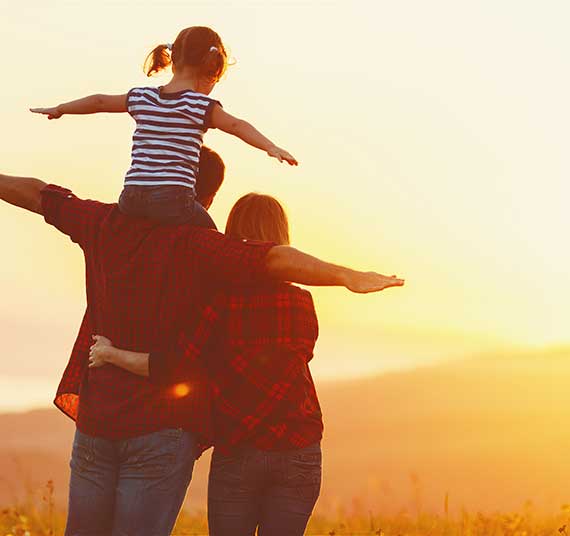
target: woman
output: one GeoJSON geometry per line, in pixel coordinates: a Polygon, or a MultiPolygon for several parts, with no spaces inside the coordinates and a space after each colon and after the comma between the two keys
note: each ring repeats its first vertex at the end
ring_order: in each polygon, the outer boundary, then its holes
{"type": "MultiPolygon", "coordinates": [[[[321,460],[322,416],[313,381],[308,366],[318,334],[318,324],[311,295],[308,291],[287,283],[260,283],[252,287],[225,289],[204,310],[192,334],[182,334],[178,343],[184,346],[187,366],[196,355],[208,368],[211,380],[213,442],[215,446],[210,469],[208,497],[208,517],[211,536],[252,536],[257,529],[260,536],[294,536],[303,534],[319,494],[321,481],[321,460]]],[[[281,245],[290,244],[287,215],[277,200],[267,195],[248,194],[236,202],[228,218],[226,234],[239,239],[269,241],[281,245]]],[[[91,353],[91,366],[99,366],[107,362],[148,375],[148,354],[137,354],[116,349],[103,337],[97,337],[91,353]],[[146,360],[146,366],[133,366],[137,358],[146,360]]],[[[183,379],[191,377],[190,367],[168,367],[169,357],[161,354],[161,359],[151,357],[151,363],[165,364],[160,376],[178,384],[174,392],[181,396],[185,394],[183,379]]]]}

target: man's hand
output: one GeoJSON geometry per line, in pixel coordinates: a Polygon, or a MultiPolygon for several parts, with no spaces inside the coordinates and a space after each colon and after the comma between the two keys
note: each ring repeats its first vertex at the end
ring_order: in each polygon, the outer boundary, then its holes
{"type": "Polygon", "coordinates": [[[363,294],[381,291],[387,288],[404,286],[405,280],[397,278],[395,275],[391,276],[387,276],[373,272],[355,272],[357,271],[348,274],[345,286],[349,290],[355,293],[361,293],[363,294]]]}
{"type": "Polygon", "coordinates": [[[291,247],[278,245],[270,249],[266,258],[266,267],[267,273],[272,279],[311,286],[342,286],[356,293],[366,293],[377,292],[390,287],[403,286],[405,281],[394,276],[389,277],[373,272],[363,272],[326,262],[291,247]]]}
{"type": "Polygon", "coordinates": [[[54,107],[44,108],[30,108],[31,112],[40,114],[47,115],[49,120],[60,118],[63,114],[58,106],[54,107]]]}
{"type": "Polygon", "coordinates": [[[104,336],[94,335],[92,337],[95,342],[90,348],[89,361],[89,368],[96,368],[101,367],[108,363],[111,355],[111,352],[114,348],[112,342],[104,336]]]}
{"type": "Polygon", "coordinates": [[[12,205],[40,214],[41,212],[41,192],[48,184],[38,179],[26,177],[17,177],[0,174],[0,199],[12,205]]]}

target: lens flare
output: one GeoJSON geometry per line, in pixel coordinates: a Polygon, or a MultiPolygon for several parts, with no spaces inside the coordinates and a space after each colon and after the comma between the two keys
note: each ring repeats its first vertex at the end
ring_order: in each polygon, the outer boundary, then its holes
{"type": "Polygon", "coordinates": [[[180,383],[175,385],[172,389],[172,390],[174,397],[178,398],[182,398],[187,396],[190,392],[190,385],[187,383],[180,383]]]}

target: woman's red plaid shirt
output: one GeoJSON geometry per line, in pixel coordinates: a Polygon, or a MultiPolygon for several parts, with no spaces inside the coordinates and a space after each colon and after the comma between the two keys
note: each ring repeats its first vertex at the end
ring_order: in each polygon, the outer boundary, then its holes
{"type": "Polygon", "coordinates": [[[203,361],[210,373],[212,389],[214,442],[219,449],[230,450],[239,445],[248,444],[264,450],[286,450],[304,447],[320,441],[323,430],[322,415],[313,380],[308,366],[318,335],[318,324],[311,293],[292,285],[280,283],[234,288],[220,292],[212,304],[205,308],[195,330],[182,332],[177,346],[184,352],[174,350],[152,354],[150,363],[151,379],[161,382],[174,383],[192,377],[195,362],[203,361]]]}

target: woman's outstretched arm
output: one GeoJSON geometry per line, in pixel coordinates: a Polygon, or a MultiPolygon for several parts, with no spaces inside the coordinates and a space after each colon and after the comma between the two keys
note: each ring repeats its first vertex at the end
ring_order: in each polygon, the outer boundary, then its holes
{"type": "Polygon", "coordinates": [[[110,113],[116,113],[127,112],[127,94],[113,95],[96,94],[58,105],[54,107],[42,108],[30,108],[31,112],[49,116],[48,119],[57,119],[66,114],[77,115],[89,114],[105,112],[110,113]]]}

